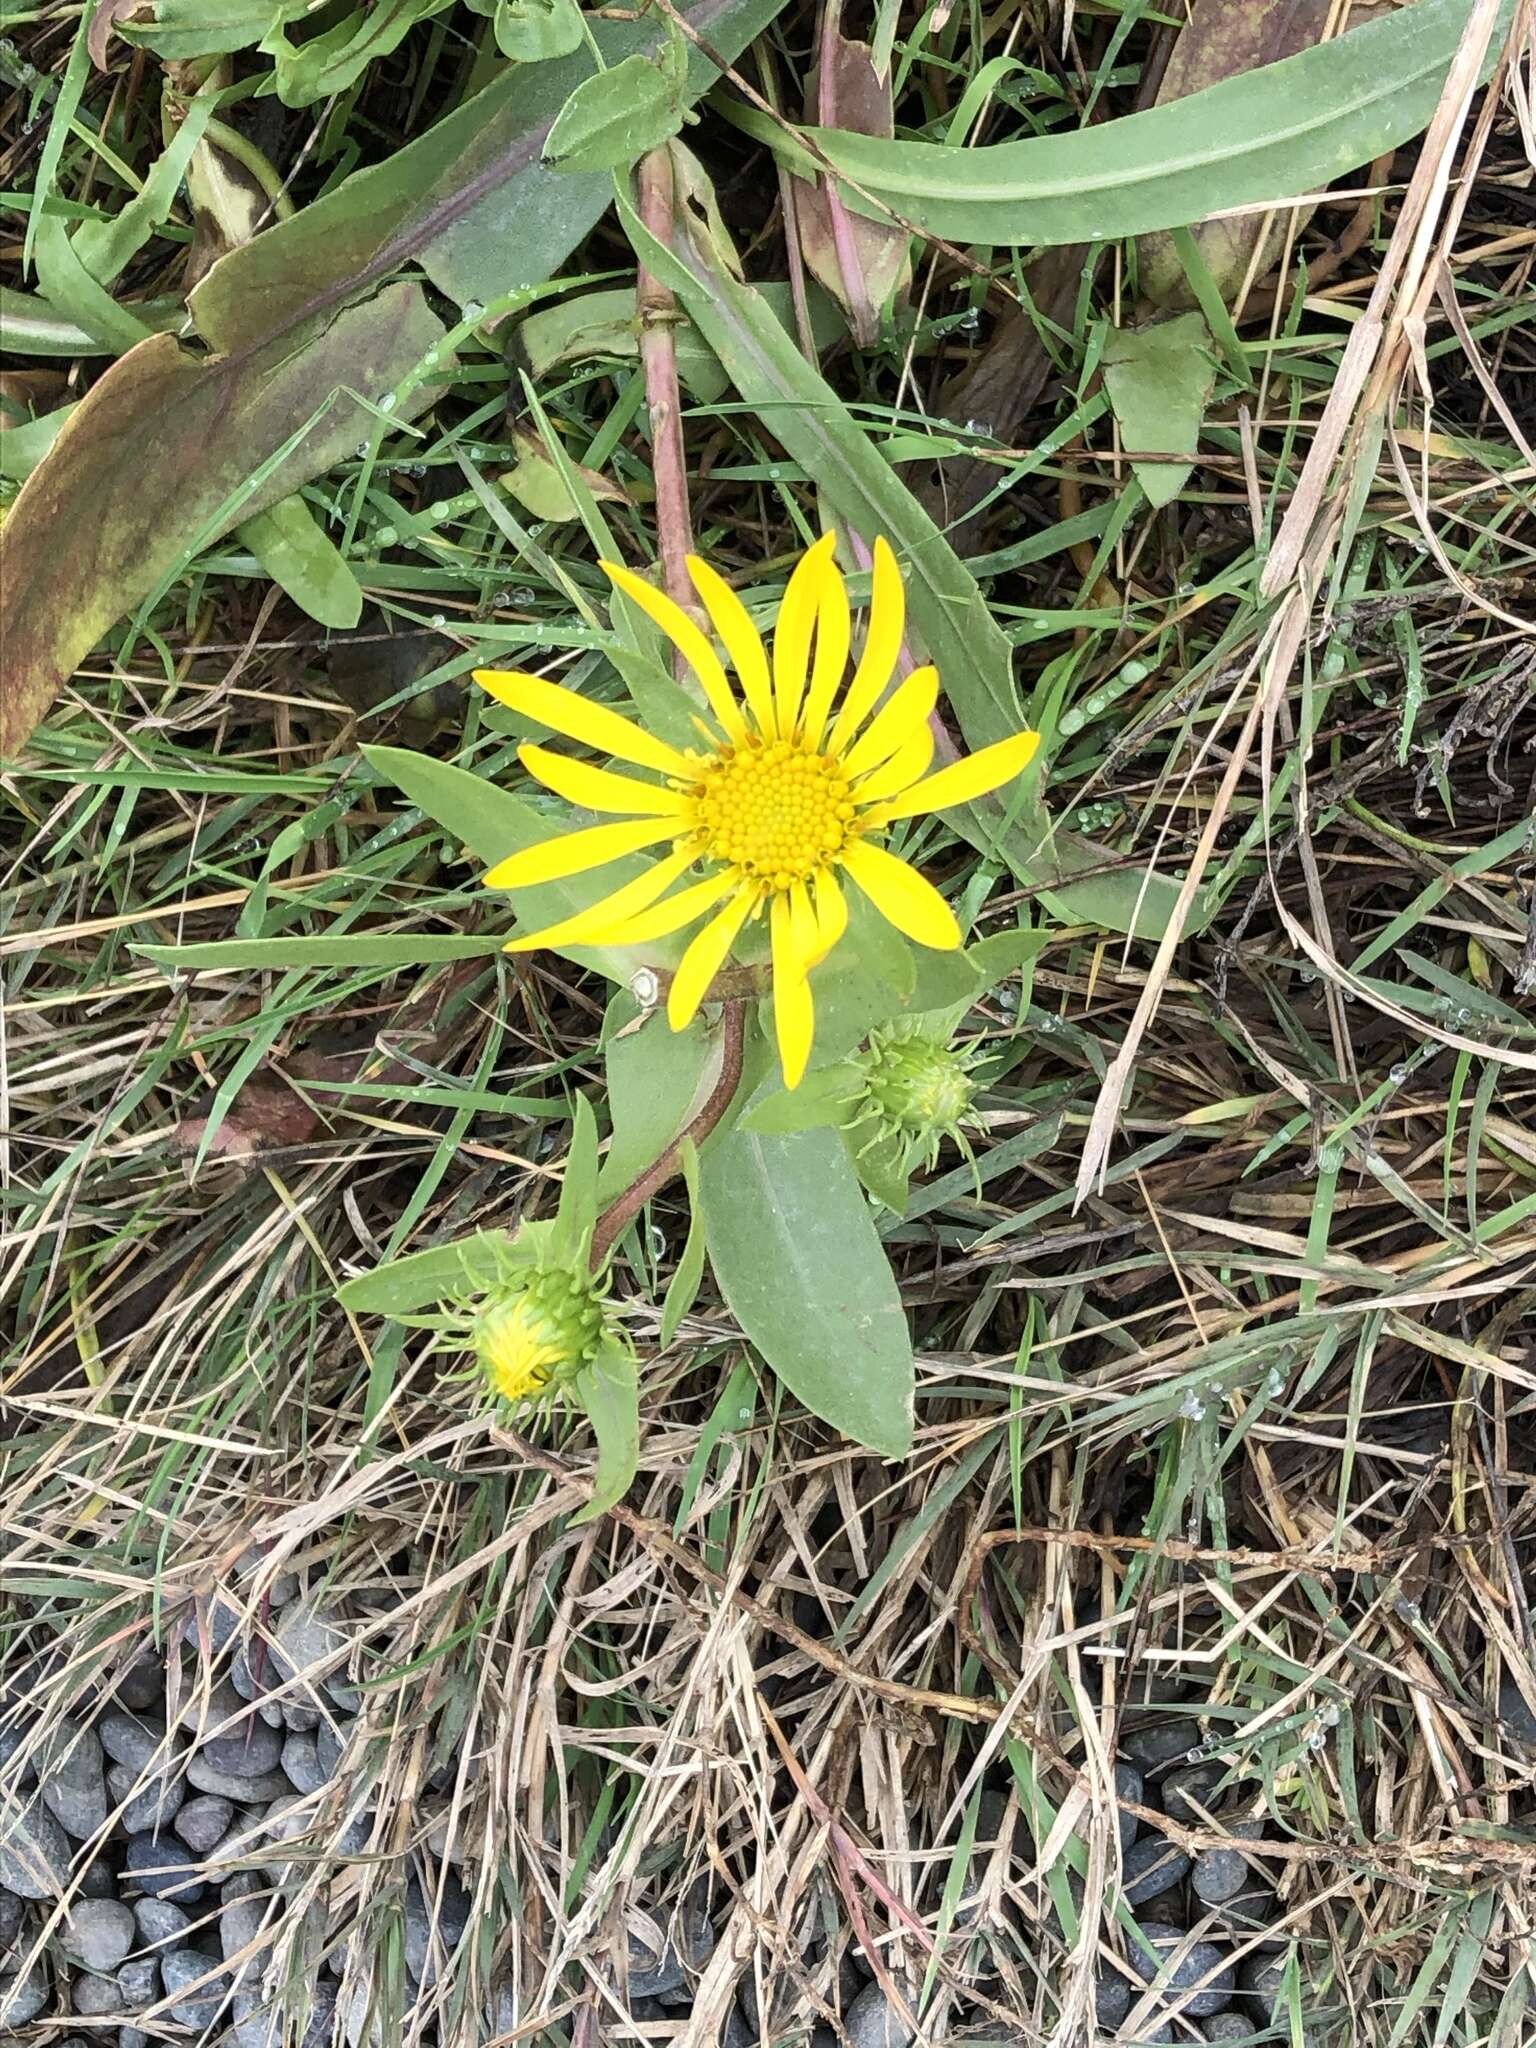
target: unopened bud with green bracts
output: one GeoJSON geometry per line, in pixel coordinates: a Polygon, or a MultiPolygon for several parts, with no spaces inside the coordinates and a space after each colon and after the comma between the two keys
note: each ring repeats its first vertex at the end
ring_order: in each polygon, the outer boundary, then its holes
{"type": "Polygon", "coordinates": [[[978,1122],[972,1113],[976,1092],[973,1054],[925,1033],[917,1020],[878,1028],[871,1035],[867,1048],[851,1061],[848,1130],[855,1135],[860,1125],[869,1125],[868,1143],[897,1153],[903,1170],[933,1166],[943,1142],[950,1138],[967,1150],[964,1131],[978,1122]]]}

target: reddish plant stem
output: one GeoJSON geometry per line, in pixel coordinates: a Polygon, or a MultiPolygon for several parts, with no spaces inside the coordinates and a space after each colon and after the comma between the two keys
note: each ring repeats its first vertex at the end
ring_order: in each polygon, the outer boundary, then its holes
{"type": "Polygon", "coordinates": [[[723,1004],[723,1035],[720,1068],[710,1094],[692,1119],[651,1165],[633,1180],[596,1220],[590,1256],[595,1269],[644,1205],[681,1170],[683,1147],[689,1140],[698,1146],[719,1123],[736,1095],[743,1069],[747,1003],[741,1000],[729,1000],[723,1004]]]}
{"type": "MultiPolygon", "coordinates": [[[[669,596],[686,608],[694,599],[685,561],[693,546],[677,365],[676,328],[681,315],[674,293],[640,264],[637,273],[637,306],[640,354],[645,378],[656,495],[656,521],[664,584],[669,596]]],[[[670,247],[673,234],[674,182],[670,152],[663,146],[642,157],[637,172],[638,209],[644,226],[662,243],[670,247]]]]}

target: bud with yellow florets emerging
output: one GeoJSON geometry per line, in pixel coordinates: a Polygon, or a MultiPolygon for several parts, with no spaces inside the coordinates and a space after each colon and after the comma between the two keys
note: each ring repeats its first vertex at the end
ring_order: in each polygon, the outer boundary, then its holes
{"type": "Polygon", "coordinates": [[[472,1314],[465,1334],[487,1385],[503,1402],[518,1404],[570,1383],[617,1339],[599,1282],[576,1266],[557,1265],[510,1273],[502,1284],[484,1297],[472,1314]]]}

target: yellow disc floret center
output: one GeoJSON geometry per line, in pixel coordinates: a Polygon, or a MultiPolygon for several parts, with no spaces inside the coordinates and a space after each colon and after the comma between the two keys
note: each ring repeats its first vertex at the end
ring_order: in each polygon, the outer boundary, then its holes
{"type": "Polygon", "coordinates": [[[768,889],[782,890],[809,879],[837,856],[855,830],[856,806],[841,761],[791,740],[754,740],[703,763],[691,794],[691,821],[703,856],[730,865],[768,889]]]}
{"type": "Polygon", "coordinates": [[[523,1400],[544,1390],[567,1349],[554,1326],[526,1296],[507,1307],[498,1307],[483,1314],[476,1332],[477,1346],[486,1375],[497,1393],[510,1402],[523,1400]]]}

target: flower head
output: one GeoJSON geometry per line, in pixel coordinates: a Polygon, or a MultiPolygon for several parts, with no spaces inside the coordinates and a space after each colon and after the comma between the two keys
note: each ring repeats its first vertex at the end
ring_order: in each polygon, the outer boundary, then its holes
{"type": "Polygon", "coordinates": [[[872,599],[863,647],[844,687],[851,646],[850,606],[829,533],[805,553],[788,580],[768,652],[741,599],[707,563],[690,556],[689,571],[704,611],[736,674],[733,688],[714,643],[683,609],[629,569],[604,563],[606,574],[669,636],[698,678],[711,718],[697,720],[702,746],[679,750],[619,714],[550,681],[518,673],[478,671],[477,681],[509,708],[656,776],[654,781],[592,765],[533,744],[519,756],[534,777],[572,802],[618,819],[560,836],[499,863],[484,878],[490,888],[519,888],[599,868],[628,854],[669,845],[643,874],[576,915],[512,942],[517,950],[549,944],[638,944],[705,922],[685,950],[668,995],[668,1016],[674,1030],[689,1024],[748,920],[767,916],[770,934],[775,1023],[785,1084],[796,1087],[809,1059],[815,1022],[809,970],[830,952],[846,928],[848,879],[902,933],[921,945],[951,950],[962,942],[954,915],[933,884],[879,842],[892,823],[970,801],[1013,780],[1033,758],[1040,736],[1027,730],[931,773],[938,678],[932,666],[918,669],[891,688],[905,626],[904,594],[894,555],[883,539],[874,542],[872,599]]]}
{"type": "Polygon", "coordinates": [[[859,1084],[852,1104],[855,1123],[869,1122],[874,1126],[870,1143],[894,1143],[908,1167],[920,1162],[931,1168],[946,1137],[964,1144],[976,1091],[972,1054],[925,1034],[917,1021],[875,1029],[866,1050],[854,1059],[859,1084]]]}
{"type": "Polygon", "coordinates": [[[613,1337],[607,1328],[602,1289],[587,1273],[562,1264],[525,1270],[489,1293],[470,1317],[464,1334],[492,1391],[509,1404],[524,1402],[574,1378],[613,1337]]]}

